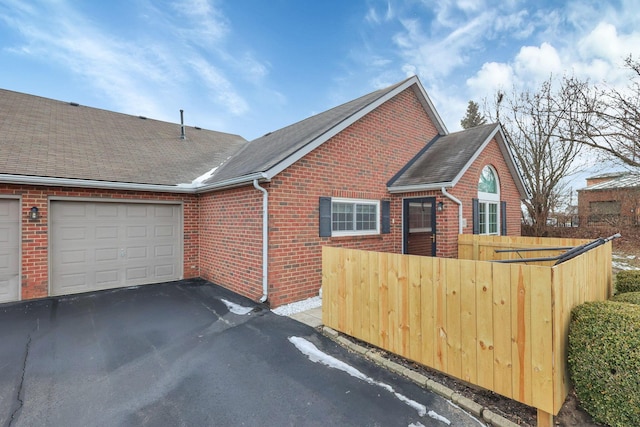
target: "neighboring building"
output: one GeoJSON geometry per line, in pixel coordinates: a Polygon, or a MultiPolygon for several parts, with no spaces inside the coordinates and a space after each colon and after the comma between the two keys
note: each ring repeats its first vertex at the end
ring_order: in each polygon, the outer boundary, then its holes
{"type": "Polygon", "coordinates": [[[239,136],[188,127],[182,139],[181,126],[2,90],[0,92],[0,302],[199,277],[275,306],[317,295],[321,284],[321,249],[323,245],[448,257],[457,257],[457,233],[520,234],[520,200],[528,195],[498,123],[449,134],[418,79],[413,77],[249,142],[239,136]]]}
{"type": "Polygon", "coordinates": [[[638,226],[640,218],[640,175],[636,174],[618,172],[594,176],[586,179],[588,187],[578,190],[578,211],[581,226],[600,225],[625,226],[638,226]]]}

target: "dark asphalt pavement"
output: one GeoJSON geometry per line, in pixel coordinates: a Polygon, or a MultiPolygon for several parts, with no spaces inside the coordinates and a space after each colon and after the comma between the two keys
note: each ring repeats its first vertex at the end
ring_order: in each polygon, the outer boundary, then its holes
{"type": "Polygon", "coordinates": [[[188,280],[178,282],[0,305],[0,426],[371,426],[446,426],[445,419],[455,426],[479,425],[472,417],[440,397],[386,371],[355,354],[350,353],[312,328],[272,312],[229,291],[201,280],[188,280]],[[309,356],[292,343],[291,337],[301,337],[292,341],[313,344],[322,355],[309,356]],[[234,314],[221,299],[255,309],[248,314],[234,314]]]}

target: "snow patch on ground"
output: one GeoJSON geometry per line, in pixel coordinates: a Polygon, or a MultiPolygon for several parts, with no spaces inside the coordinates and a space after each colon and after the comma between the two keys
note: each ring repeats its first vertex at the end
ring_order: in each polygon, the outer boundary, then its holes
{"type": "Polygon", "coordinates": [[[637,270],[638,268],[634,266],[628,264],[624,262],[618,261],[612,261],[612,266],[614,269],[623,270],[637,270]]]}
{"type": "Polygon", "coordinates": [[[275,314],[282,316],[289,316],[293,314],[305,311],[322,306],[322,300],[320,296],[316,296],[308,299],[281,306],[276,308],[272,310],[275,314]]]}
{"type": "Polygon", "coordinates": [[[442,422],[448,425],[451,425],[451,421],[444,417],[431,410],[430,410],[427,415],[432,418],[442,422]]]}
{"type": "Polygon", "coordinates": [[[224,299],[220,299],[227,307],[232,313],[239,315],[245,315],[250,313],[253,309],[252,307],[245,307],[235,303],[229,301],[224,299]]]}
{"type": "Polygon", "coordinates": [[[632,255],[618,254],[614,253],[612,256],[612,266],[614,270],[639,270],[638,264],[636,260],[638,256],[632,255]],[[631,261],[636,261],[632,263],[628,263],[631,261]]]}
{"type": "Polygon", "coordinates": [[[427,410],[425,406],[397,392],[389,385],[375,380],[367,376],[355,368],[321,351],[312,343],[304,338],[296,337],[289,337],[289,341],[300,351],[308,357],[312,362],[322,364],[331,368],[340,370],[348,374],[369,384],[375,385],[384,389],[395,395],[398,399],[416,410],[421,417],[427,415],[427,410]]]}

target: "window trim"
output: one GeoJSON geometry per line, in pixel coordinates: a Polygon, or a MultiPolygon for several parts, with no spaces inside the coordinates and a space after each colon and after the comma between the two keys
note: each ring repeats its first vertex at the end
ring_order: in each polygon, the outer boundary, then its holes
{"type": "Polygon", "coordinates": [[[343,198],[332,197],[331,200],[331,237],[352,236],[358,236],[377,235],[381,234],[381,204],[380,200],[361,199],[343,198]],[[333,219],[333,209],[334,203],[352,204],[354,207],[354,214],[353,225],[355,228],[357,218],[355,213],[358,205],[362,205],[375,206],[376,212],[376,230],[334,230],[333,227],[334,224],[333,219]]]}

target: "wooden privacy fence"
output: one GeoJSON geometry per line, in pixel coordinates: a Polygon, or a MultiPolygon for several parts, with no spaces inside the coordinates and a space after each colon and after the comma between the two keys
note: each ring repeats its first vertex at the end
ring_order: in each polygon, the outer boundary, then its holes
{"type": "MultiPolygon", "coordinates": [[[[566,350],[571,308],[586,301],[608,299],[611,287],[611,242],[557,266],[506,264],[468,259],[448,259],[363,251],[330,247],[323,247],[323,323],[327,326],[391,352],[538,409],[538,414],[551,418],[558,413],[569,391],[566,350]]],[[[489,258],[495,248],[541,246],[540,240],[511,237],[461,236],[459,254],[489,258]]],[[[576,246],[584,241],[564,240],[567,246],[576,246]]],[[[556,242],[545,242],[549,246],[559,246],[556,242]]]]}

